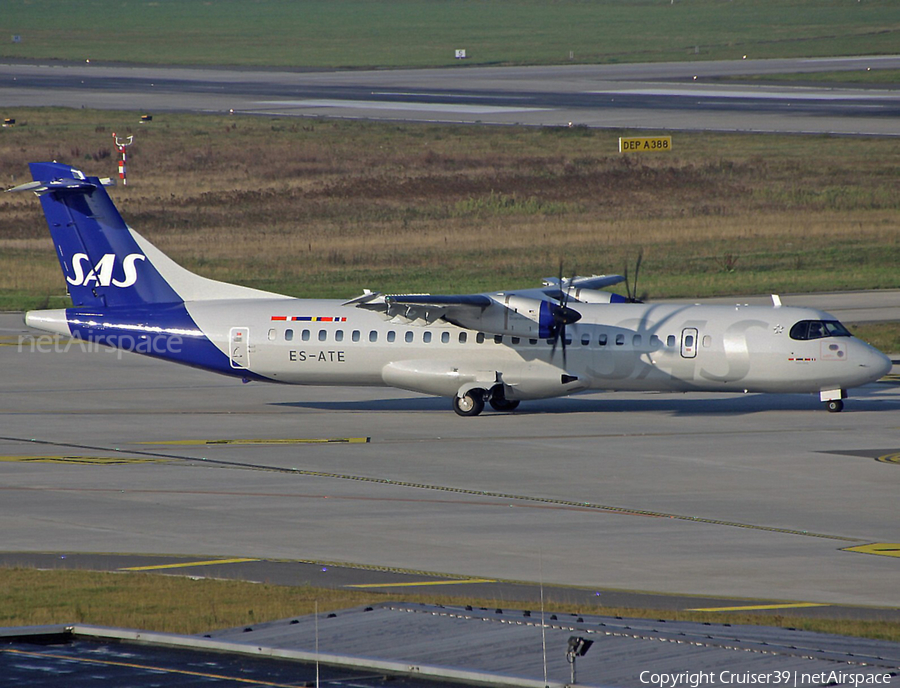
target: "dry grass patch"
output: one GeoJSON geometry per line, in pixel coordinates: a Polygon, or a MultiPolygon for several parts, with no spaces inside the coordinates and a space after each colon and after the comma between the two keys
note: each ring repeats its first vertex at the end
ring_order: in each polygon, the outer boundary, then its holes
{"type": "MultiPolygon", "coordinates": [[[[388,291],[474,291],[529,286],[558,269],[559,261],[579,272],[617,272],[643,248],[645,255],[644,286],[655,297],[900,286],[900,276],[894,268],[900,258],[900,149],[869,139],[735,135],[677,135],[675,155],[625,157],[615,153],[618,133],[580,129],[541,129],[385,124],[160,114],[151,126],[131,130],[137,136],[130,151],[129,186],[112,192],[126,220],[181,263],[211,277],[303,296],[351,297],[364,287],[388,291]]],[[[130,113],[36,110],[19,115],[24,125],[0,132],[0,165],[10,184],[25,181],[28,161],[56,158],[102,176],[114,173],[114,157],[103,157],[113,129],[126,132],[137,117],[130,113]]],[[[26,195],[0,196],[0,262],[10,269],[0,274],[0,303],[61,293],[63,286],[38,203],[26,195]]]]}
{"type": "MultiPolygon", "coordinates": [[[[234,581],[197,579],[181,576],[133,573],[109,573],[86,571],[42,571],[20,568],[0,568],[0,626],[15,626],[72,623],[122,627],[152,631],[193,634],[310,614],[317,608],[320,613],[398,599],[395,595],[305,587],[290,587],[234,581]]],[[[784,626],[822,632],[900,641],[900,625],[894,622],[817,619],[787,616],[763,616],[683,612],[554,603],[549,597],[545,613],[599,614],[609,616],[651,618],[722,623],[784,626]]],[[[404,601],[494,609],[535,609],[534,605],[502,599],[487,600],[444,596],[413,595],[404,597],[404,601]]]]}

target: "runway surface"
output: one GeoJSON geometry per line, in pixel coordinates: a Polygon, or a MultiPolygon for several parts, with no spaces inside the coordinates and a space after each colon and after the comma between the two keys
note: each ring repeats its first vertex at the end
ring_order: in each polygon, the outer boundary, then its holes
{"type": "Polygon", "coordinates": [[[576,65],[545,67],[466,67],[408,70],[305,72],[124,66],[85,64],[0,64],[0,100],[4,105],[4,116],[14,116],[15,107],[40,106],[134,110],[149,112],[182,111],[439,122],[555,126],[579,125],[602,128],[816,133],[888,136],[900,135],[900,90],[895,85],[864,88],[832,84],[778,85],[724,81],[787,73],[807,73],[900,68],[900,56],[613,65],[576,65]]]}
{"type": "Polygon", "coordinates": [[[0,520],[4,525],[3,549],[9,552],[63,552],[185,555],[195,562],[223,558],[331,562],[465,578],[581,586],[602,595],[623,590],[808,604],[900,608],[897,575],[896,494],[900,479],[900,387],[890,380],[852,391],[843,414],[829,414],[809,395],[597,394],[523,404],[519,412],[460,419],[446,401],[388,389],[290,387],[241,382],[153,360],[36,335],[21,324],[21,314],[0,315],[0,426],[0,520]]]}

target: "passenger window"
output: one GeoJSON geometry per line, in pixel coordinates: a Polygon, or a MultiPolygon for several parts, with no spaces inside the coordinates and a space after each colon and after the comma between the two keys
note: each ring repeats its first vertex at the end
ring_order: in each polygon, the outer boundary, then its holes
{"type": "Polygon", "coordinates": [[[378,332],[374,330],[371,330],[369,334],[369,342],[377,342],[378,336],[378,332]]]}
{"type": "Polygon", "coordinates": [[[427,344],[431,342],[432,340],[432,333],[429,331],[425,331],[423,334],[423,342],[427,344]]]}
{"type": "Polygon", "coordinates": [[[514,345],[518,345],[520,342],[521,341],[519,337],[512,337],[511,339],[511,343],[514,345]]]}
{"type": "MultiPolygon", "coordinates": [[[[309,341],[310,337],[310,330],[306,329],[304,329],[301,333],[301,337],[302,341],[309,341]]],[[[291,339],[293,336],[293,332],[291,329],[291,339]]]]}
{"type": "Polygon", "coordinates": [[[318,340],[322,342],[326,341],[327,337],[327,331],[323,329],[324,330],[319,330],[318,335],[318,340]]]}
{"type": "Polygon", "coordinates": [[[633,336],[633,346],[636,350],[637,349],[641,348],[642,344],[642,336],[639,334],[637,334],[633,336]]]}
{"type": "Polygon", "coordinates": [[[276,338],[277,333],[275,329],[274,328],[268,330],[268,340],[273,342],[276,338]]]}
{"type": "Polygon", "coordinates": [[[467,333],[465,332],[460,332],[459,335],[458,340],[460,344],[465,344],[467,341],[467,333]]]}
{"type": "Polygon", "coordinates": [[[656,335],[651,335],[651,341],[650,339],[651,348],[656,349],[660,348],[662,346],[662,342],[660,338],[656,335]]]}
{"type": "Polygon", "coordinates": [[[387,340],[389,343],[393,343],[396,339],[396,335],[395,331],[388,331],[387,336],[387,340]]]}
{"type": "Polygon", "coordinates": [[[588,346],[590,343],[590,335],[586,333],[582,335],[581,340],[581,344],[584,346],[588,346]]]}
{"type": "Polygon", "coordinates": [[[677,340],[676,336],[674,335],[668,335],[667,340],[667,347],[673,348],[676,346],[677,340]]]}
{"type": "Polygon", "coordinates": [[[707,335],[705,335],[702,339],[702,346],[705,348],[709,348],[711,345],[711,336],[707,335]]]}
{"type": "Polygon", "coordinates": [[[343,341],[343,337],[344,335],[343,330],[337,330],[335,333],[335,342],[339,342],[343,341]]]}
{"type": "Polygon", "coordinates": [[[599,346],[604,347],[606,346],[608,342],[608,338],[607,334],[600,334],[598,338],[598,342],[599,346]]]}
{"type": "Polygon", "coordinates": [[[485,337],[484,333],[480,332],[476,334],[476,343],[480,344],[484,343],[485,339],[485,337]]]}
{"type": "Polygon", "coordinates": [[[353,342],[359,342],[360,340],[360,331],[356,330],[354,330],[353,332],[352,330],[351,338],[353,342]]]}
{"type": "Polygon", "coordinates": [[[414,335],[413,331],[410,330],[405,333],[405,341],[408,343],[412,343],[414,339],[414,335]]]}
{"type": "Polygon", "coordinates": [[[686,349],[690,349],[694,347],[694,336],[689,334],[685,335],[684,342],[684,346],[686,349]]]}
{"type": "Polygon", "coordinates": [[[624,334],[617,334],[615,342],[617,346],[623,346],[625,342],[625,338],[624,334]]]}
{"type": "Polygon", "coordinates": [[[503,339],[502,335],[494,335],[494,342],[498,344],[501,344],[503,339]]]}
{"type": "Polygon", "coordinates": [[[449,332],[445,331],[441,333],[441,342],[445,344],[449,343],[450,337],[450,336],[449,332]]]}
{"type": "Polygon", "coordinates": [[[291,341],[293,340],[294,332],[292,329],[286,329],[285,332],[285,336],[284,334],[285,341],[291,341]]]}
{"type": "Polygon", "coordinates": [[[529,344],[533,346],[537,344],[539,340],[535,339],[529,339],[529,344]]]}

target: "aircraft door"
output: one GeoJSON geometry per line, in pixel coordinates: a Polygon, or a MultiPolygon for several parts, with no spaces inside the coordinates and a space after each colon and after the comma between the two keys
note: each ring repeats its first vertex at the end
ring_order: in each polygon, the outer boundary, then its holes
{"type": "Polygon", "coordinates": [[[695,358],[697,354],[698,340],[698,332],[697,328],[685,328],[682,333],[681,342],[681,356],[684,358],[695,358]]]}
{"type": "Polygon", "coordinates": [[[230,329],[229,340],[230,363],[232,368],[241,369],[249,369],[249,328],[245,327],[236,327],[230,329]]]}

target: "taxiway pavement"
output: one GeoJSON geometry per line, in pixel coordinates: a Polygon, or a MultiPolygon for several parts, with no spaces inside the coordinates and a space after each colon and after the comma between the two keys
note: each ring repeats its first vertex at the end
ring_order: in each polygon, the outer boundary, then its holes
{"type": "Polygon", "coordinates": [[[612,65],[570,65],[539,67],[460,67],[431,69],[317,72],[211,68],[193,68],[53,63],[0,64],[0,99],[10,117],[16,107],[54,106],[159,112],[184,111],[311,117],[544,126],[582,126],[619,129],[684,130],[814,133],[890,136],[900,135],[900,91],[892,86],[850,87],[834,84],[775,85],[755,83],[751,79],[773,74],[898,69],[900,55],[806,59],[752,60],[612,65]]]}
{"type": "Polygon", "coordinates": [[[44,337],[26,329],[19,314],[0,315],[0,520],[3,524],[3,550],[22,552],[110,552],[337,562],[460,576],[581,586],[597,590],[627,590],[835,605],[900,608],[897,586],[896,497],[900,479],[900,386],[884,382],[853,391],[842,414],[825,413],[816,397],[807,395],[595,394],[523,404],[516,413],[487,413],[477,418],[458,418],[445,401],[390,389],[289,387],[237,381],[129,354],[44,337]],[[283,440],[352,439],[369,441],[313,443],[283,440]]]}

